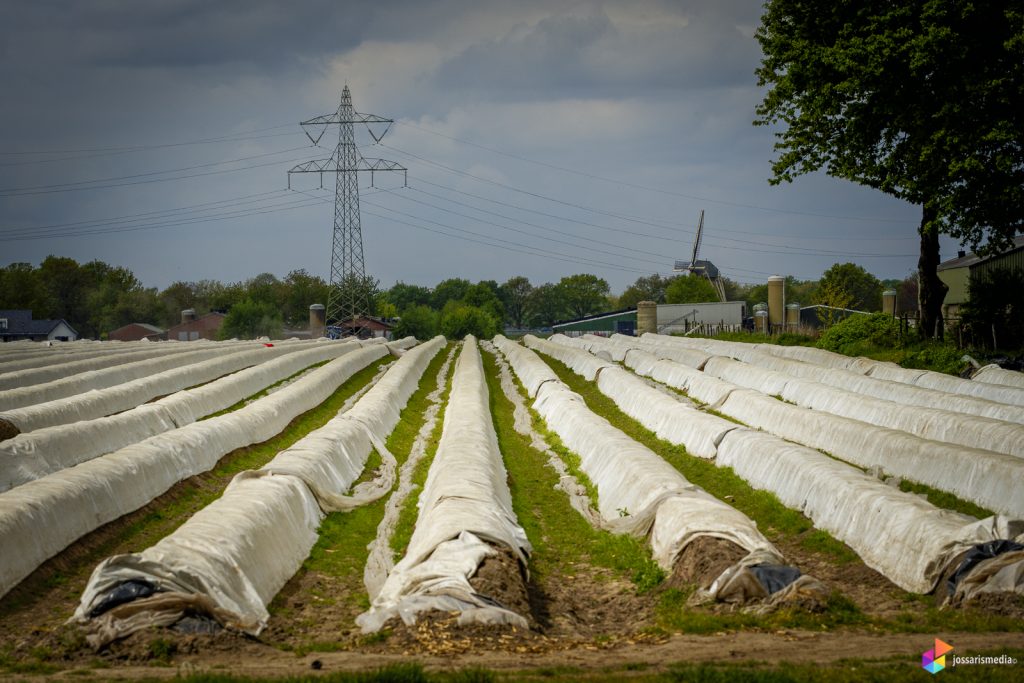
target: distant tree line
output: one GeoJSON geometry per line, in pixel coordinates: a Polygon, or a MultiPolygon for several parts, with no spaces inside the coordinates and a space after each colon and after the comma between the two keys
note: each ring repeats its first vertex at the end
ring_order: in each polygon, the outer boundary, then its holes
{"type": "MultiPolygon", "coordinates": [[[[266,272],[244,281],[226,284],[216,280],[176,281],[162,291],[144,287],[130,270],[97,261],[81,264],[67,257],[49,256],[37,268],[27,263],[14,263],[0,269],[0,309],[28,308],[37,319],[64,318],[83,336],[97,338],[128,323],[143,322],[167,328],[179,322],[182,309],[194,309],[199,316],[215,310],[228,314],[221,332],[228,337],[251,337],[307,328],[310,304],[328,304],[329,285],[322,278],[297,269],[281,278],[266,272]]],[[[606,280],[587,273],[565,276],[558,281],[534,285],[524,276],[515,276],[502,283],[492,280],[445,279],[433,287],[398,282],[386,290],[372,277],[350,280],[341,287],[354,287],[369,302],[371,315],[396,320],[396,334],[427,338],[439,333],[455,339],[470,333],[487,338],[506,328],[533,329],[548,327],[556,322],[614,310],[634,308],[639,301],[650,300],[659,303],[692,303],[714,301],[718,298],[709,282],[695,275],[660,276],[656,274],[639,278],[618,297],[612,295],[606,280]]],[[[912,310],[916,299],[916,278],[880,281],[858,265],[847,263],[833,265],[818,281],[786,279],[786,299],[806,305],[820,303],[869,311],[880,311],[882,288],[894,287],[899,292],[900,310],[912,310]]],[[[748,311],[758,302],[767,301],[767,284],[745,285],[725,279],[726,298],[748,302],[748,311]]]]}

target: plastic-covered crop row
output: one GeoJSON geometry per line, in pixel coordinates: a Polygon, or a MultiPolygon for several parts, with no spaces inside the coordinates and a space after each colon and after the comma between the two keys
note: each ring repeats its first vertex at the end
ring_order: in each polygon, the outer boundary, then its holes
{"type": "MultiPolygon", "coordinates": [[[[0,357],[0,373],[5,373],[68,363],[93,358],[100,358],[143,350],[163,347],[169,352],[173,349],[185,350],[189,347],[186,343],[170,342],[104,342],[76,351],[63,351],[58,347],[45,347],[30,353],[11,354],[0,357]]],[[[196,345],[202,342],[191,342],[196,345]]]]}
{"type": "Polygon", "coordinates": [[[124,349],[117,353],[83,358],[73,357],[62,362],[50,363],[39,367],[11,371],[0,366],[0,390],[36,385],[89,371],[102,369],[133,362],[175,354],[197,349],[180,344],[170,345],[150,344],[142,348],[124,349]]]}
{"type": "Polygon", "coordinates": [[[69,468],[63,469],[0,494],[0,548],[19,548],[19,552],[0,554],[0,596],[42,563],[81,536],[148,503],[181,480],[212,468],[222,456],[240,447],[267,440],[282,431],[293,418],[321,403],[357,371],[389,352],[384,345],[375,344],[335,359],[290,385],[239,410],[175,429],[69,468]]]}
{"type": "Polygon", "coordinates": [[[972,376],[972,381],[1024,389],[1024,373],[1018,371],[1008,370],[1002,368],[994,364],[984,366],[972,376]]]}
{"type": "Polygon", "coordinates": [[[255,348],[259,343],[231,343],[225,342],[182,353],[169,354],[145,360],[131,362],[109,368],[94,370],[36,385],[7,390],[0,394],[0,412],[59,399],[93,390],[108,388],[173,368],[228,354],[246,348],[255,348]]]}
{"type": "MultiPolygon", "coordinates": [[[[1024,406],[1011,404],[988,398],[972,396],[943,385],[944,381],[931,379],[927,383],[924,370],[907,370],[891,364],[879,363],[869,369],[869,373],[840,368],[826,367],[767,353],[765,349],[771,345],[758,345],[712,340],[684,340],[682,344],[711,348],[705,342],[714,342],[713,349],[722,355],[804,379],[808,379],[856,393],[908,405],[937,408],[967,414],[1024,424],[1024,406]],[[907,377],[921,378],[921,382],[897,380],[895,374],[905,373],[907,377]],[[895,373],[888,366],[897,369],[895,373]]],[[[652,335],[644,335],[641,344],[659,343],[662,349],[666,343],[652,341],[652,335]]],[[[967,381],[938,373],[930,373],[926,376],[936,375],[961,383],[967,381]]]]}
{"type": "MultiPolygon", "coordinates": [[[[179,391],[154,402],[105,417],[49,427],[22,434],[0,443],[0,492],[161,433],[193,422],[202,417],[224,409],[312,365],[332,359],[359,348],[362,344],[349,342],[328,342],[305,347],[294,346],[269,354],[276,349],[255,349],[204,362],[190,368],[166,371],[164,375],[189,371],[202,365],[214,364],[217,376],[255,362],[260,363],[190,390],[179,391]],[[236,356],[250,356],[246,359],[235,359],[236,356]]],[[[182,383],[187,386],[194,385],[196,375],[190,373],[192,378],[182,383]]],[[[113,391],[109,389],[90,393],[98,394],[113,391]]]]}
{"type": "Polygon", "coordinates": [[[174,623],[188,611],[207,613],[226,626],[258,635],[269,619],[266,605],[299,568],[317,539],[317,529],[326,512],[351,509],[381,496],[391,488],[393,471],[381,481],[356,486],[351,496],[344,495],[363,469],[372,447],[387,461],[394,461],[382,443],[399,421],[400,412],[413,394],[426,367],[446,341],[441,336],[406,352],[352,407],[280,453],[261,470],[244,472],[234,477],[221,498],[197,513],[170,535],[142,552],[109,557],[93,571],[73,619],[90,623],[90,641],[99,645],[148,626],[174,623]],[[146,586],[136,600],[119,605],[116,598],[127,587],[146,586]]]}
{"type": "MultiPolygon", "coordinates": [[[[725,434],[737,428],[736,424],[701,410],[685,399],[655,388],[629,371],[617,366],[609,366],[601,370],[596,379],[599,390],[613,400],[618,407],[629,416],[639,421],[659,437],[676,444],[686,444],[687,451],[702,458],[714,458],[718,446],[725,434]]],[[[530,346],[550,356],[590,355],[582,349],[562,349],[558,347],[575,343],[571,339],[557,334],[549,343],[532,337],[528,342],[530,346]]]]}
{"type": "Polygon", "coordinates": [[[497,335],[493,341],[496,347],[514,364],[517,369],[516,373],[530,397],[535,397],[540,386],[546,381],[559,381],[557,376],[550,367],[534,354],[528,352],[520,345],[510,341],[502,335],[497,335]]]}
{"type": "MultiPolygon", "coordinates": [[[[898,490],[871,476],[808,447],[786,442],[776,436],[746,429],[733,429],[724,435],[717,448],[716,464],[729,467],[756,488],[773,492],[788,506],[802,511],[820,528],[825,529],[851,546],[866,563],[906,590],[924,593],[931,591],[944,571],[957,556],[977,544],[1024,534],[1024,522],[997,516],[979,521],[967,516],[939,509],[918,497],[898,490]]],[[[723,408],[734,407],[753,398],[754,393],[737,389],[729,395],[723,408]]],[[[760,395],[766,400],[785,407],[780,401],[760,395]]],[[[1015,590],[1024,590],[1023,575],[1015,590]]]]}
{"type": "Polygon", "coordinates": [[[944,392],[962,397],[973,397],[1015,406],[1024,406],[1024,386],[1017,385],[1001,386],[961,378],[933,371],[903,368],[893,363],[860,358],[853,358],[825,350],[807,347],[790,347],[768,344],[754,345],[714,340],[695,340],[646,334],[642,338],[686,345],[689,348],[705,348],[724,355],[731,355],[739,347],[753,347],[762,352],[772,355],[806,362],[826,367],[845,369],[862,375],[944,392]]]}
{"type": "Polygon", "coordinates": [[[203,384],[228,374],[295,352],[313,347],[309,341],[296,344],[252,347],[240,350],[236,348],[227,353],[193,363],[175,367],[112,386],[76,394],[67,397],[3,411],[0,418],[15,426],[23,433],[50,427],[90,420],[132,409],[156,397],[172,395],[186,388],[203,384]]]}
{"type": "MultiPolygon", "coordinates": [[[[878,426],[910,433],[925,439],[944,442],[1001,453],[1024,457],[1024,425],[936,408],[900,404],[896,402],[864,395],[818,382],[799,379],[783,373],[754,366],[723,356],[715,356],[704,365],[704,373],[737,385],[772,395],[780,395],[784,400],[812,409],[821,410],[878,426]]],[[[951,402],[958,399],[954,396],[948,396],[951,402]]]]}
{"type": "MultiPolygon", "coordinates": [[[[948,491],[997,512],[1024,516],[1024,495],[1016,483],[1024,477],[1024,460],[1013,455],[923,438],[898,430],[878,426],[859,420],[777,400],[766,394],[788,396],[795,393],[790,384],[802,387],[821,385],[794,379],[787,383],[780,373],[751,366],[717,355],[705,365],[706,372],[717,374],[722,391],[714,392],[709,398],[724,396],[715,406],[717,410],[746,424],[824,451],[862,467],[872,468],[948,491]],[[753,388],[753,392],[741,389],[737,385],[753,388]]],[[[633,351],[627,355],[627,360],[638,374],[650,376],[693,395],[708,393],[696,371],[686,368],[674,374],[662,369],[655,378],[649,367],[673,365],[670,360],[653,361],[651,354],[633,351]]]]}
{"type": "MultiPolygon", "coordinates": [[[[686,480],[681,473],[656,454],[589,410],[582,398],[559,381],[541,385],[534,408],[568,448],[579,456],[581,469],[598,489],[598,510],[609,528],[639,536],[648,536],[654,558],[662,568],[670,571],[690,543],[702,538],[724,539],[743,549],[747,555],[709,582],[704,591],[706,597],[739,602],[752,597],[766,597],[768,592],[759,582],[745,583],[736,580],[752,567],[783,564],[782,554],[758,531],[755,523],[745,515],[686,480]]],[[[566,363],[582,368],[587,366],[581,359],[572,358],[586,352],[528,336],[523,340],[532,347],[567,359],[566,363]]],[[[619,383],[626,384],[621,369],[611,366],[600,371],[596,381],[606,387],[619,383]]],[[[625,391],[613,390],[615,394],[635,399],[640,388],[631,383],[625,391]]],[[[662,399],[675,400],[644,384],[654,405],[662,399]]],[[[698,411],[685,408],[678,401],[677,418],[687,418],[698,411]]],[[[700,441],[710,438],[698,427],[687,435],[700,441]]],[[[517,365],[512,356],[510,363],[518,373],[517,365]]],[[[652,414],[658,414],[658,407],[652,407],[652,414]]]]}
{"type": "Polygon", "coordinates": [[[459,623],[510,623],[526,628],[527,620],[490,596],[480,595],[469,581],[487,557],[508,552],[525,568],[531,547],[513,512],[507,477],[489,410],[488,391],[476,339],[468,334],[456,364],[439,444],[419,500],[419,514],[404,558],[394,566],[368,610],[356,619],[364,632],[376,632],[389,620],[398,616],[407,624],[415,623],[417,613],[431,610],[460,611],[459,623]]]}
{"type": "MultiPolygon", "coordinates": [[[[718,450],[717,464],[729,467],[754,487],[774,492],[785,505],[799,510],[812,519],[817,527],[828,531],[851,546],[863,560],[905,590],[921,593],[932,592],[945,571],[960,554],[978,544],[1015,537],[1024,541],[1024,522],[996,515],[983,520],[936,508],[921,498],[901,491],[811,448],[790,443],[769,434],[747,430],[735,430],[726,436],[718,450]]],[[[1019,568],[1015,592],[1024,592],[1024,568],[1019,568]]]]}

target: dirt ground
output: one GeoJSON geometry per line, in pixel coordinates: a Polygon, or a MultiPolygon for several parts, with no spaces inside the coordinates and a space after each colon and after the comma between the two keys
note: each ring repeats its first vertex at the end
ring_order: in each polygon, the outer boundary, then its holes
{"type": "MultiPolygon", "coordinates": [[[[732,661],[829,663],[849,659],[918,656],[938,636],[964,652],[1024,648],[1024,633],[873,633],[866,629],[845,629],[827,633],[796,630],[723,632],[710,635],[668,634],[653,628],[659,589],[639,596],[634,585],[608,571],[578,562],[572,574],[526,582],[516,560],[509,553],[490,557],[472,583],[479,589],[530,615],[531,629],[456,626],[454,614],[431,613],[411,627],[393,623],[386,636],[362,636],[353,622],[360,609],[353,601],[322,598],[361,589],[356,580],[300,571],[274,601],[279,606],[267,629],[256,638],[221,630],[214,633],[183,633],[169,628],[137,633],[98,652],[87,646],[77,628],[62,624],[73,610],[88,574],[86,565],[74,570],[75,556],[89,555],[80,550],[69,552],[53,561],[69,574],[65,583],[43,589],[33,599],[21,594],[17,610],[7,605],[0,617],[0,650],[17,660],[29,661],[45,652],[45,662],[60,669],[53,677],[81,676],[86,669],[102,679],[167,678],[191,672],[215,672],[265,676],[371,669],[397,662],[417,661],[431,670],[482,666],[499,672],[537,669],[595,671],[624,667],[651,674],[677,662],[732,661]]],[[[882,614],[915,608],[899,601],[899,590],[857,561],[843,565],[822,562],[804,569],[831,583],[842,582],[848,596],[870,613],[882,614]]],[[[796,544],[786,555],[799,554],[796,544]]]]}

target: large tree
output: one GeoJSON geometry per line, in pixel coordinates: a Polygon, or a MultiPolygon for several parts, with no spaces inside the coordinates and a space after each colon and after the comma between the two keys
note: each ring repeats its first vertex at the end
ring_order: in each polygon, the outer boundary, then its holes
{"type": "Polygon", "coordinates": [[[565,308],[570,315],[579,318],[606,310],[609,287],[607,281],[592,274],[577,274],[562,278],[556,286],[565,308]]]}
{"type": "Polygon", "coordinates": [[[511,326],[515,328],[524,328],[527,319],[528,309],[528,301],[533,288],[527,277],[517,276],[511,278],[499,287],[498,295],[504,305],[507,319],[511,326]]]}
{"type": "Polygon", "coordinates": [[[757,111],[756,125],[780,125],[771,182],[791,181],[796,175],[822,169],[832,176],[852,180],[921,206],[919,264],[921,330],[926,336],[941,335],[941,305],[947,287],[937,277],[940,232],[950,234],[976,249],[996,250],[1007,246],[1024,224],[1024,120],[1019,111],[1024,97],[1024,8],[1019,2],[947,0],[769,0],[756,35],[765,55],[757,72],[760,85],[770,87],[757,111]]]}
{"type": "Polygon", "coordinates": [[[839,307],[849,307],[855,310],[871,312],[881,311],[883,286],[881,282],[862,267],[853,263],[833,264],[823,275],[815,302],[830,305],[836,304],[826,298],[834,298],[834,292],[846,293],[847,304],[839,307]]]}

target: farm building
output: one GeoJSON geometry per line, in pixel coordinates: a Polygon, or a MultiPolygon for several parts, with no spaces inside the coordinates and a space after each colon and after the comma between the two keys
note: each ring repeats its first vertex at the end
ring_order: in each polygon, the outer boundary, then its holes
{"type": "Polygon", "coordinates": [[[139,341],[146,339],[153,341],[160,340],[164,340],[167,338],[166,331],[156,326],[145,323],[131,323],[108,333],[107,338],[113,341],[139,341]]]}
{"type": "MultiPolygon", "coordinates": [[[[742,325],[746,307],[745,302],[710,302],[706,303],[674,304],[657,304],[657,332],[667,334],[687,331],[700,324],[742,325]]],[[[552,325],[554,332],[574,336],[590,333],[608,335],[616,333],[632,335],[636,333],[637,323],[637,309],[626,309],[618,311],[593,315],[552,325]]]]}
{"type": "Polygon", "coordinates": [[[0,310],[0,342],[28,340],[29,341],[74,341],[78,338],[78,334],[64,319],[50,320],[33,320],[31,310],[19,309],[21,310],[0,310]]]}
{"type": "Polygon", "coordinates": [[[351,335],[353,329],[358,330],[358,336],[361,338],[387,338],[391,331],[393,325],[378,318],[360,318],[353,321],[346,321],[339,324],[342,331],[342,336],[347,336],[351,335]]]}
{"type": "Polygon", "coordinates": [[[1024,234],[1014,239],[1013,247],[1002,254],[987,256],[979,256],[971,252],[960,251],[957,257],[946,261],[938,265],[938,276],[949,288],[943,301],[943,317],[958,317],[960,308],[968,299],[968,283],[972,274],[979,274],[996,268],[1019,269],[1024,270],[1024,234]]]}
{"type": "Polygon", "coordinates": [[[201,339],[215,340],[226,316],[223,312],[212,312],[197,318],[195,311],[191,309],[187,309],[182,312],[182,322],[178,325],[173,326],[167,330],[167,340],[190,341],[201,339]]]}
{"type": "Polygon", "coordinates": [[[634,335],[637,323],[637,309],[626,309],[618,311],[602,313],[583,317],[573,320],[556,323],[552,326],[555,333],[560,333],[569,336],[578,336],[584,334],[602,334],[609,335],[614,333],[634,335]]]}

